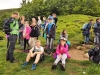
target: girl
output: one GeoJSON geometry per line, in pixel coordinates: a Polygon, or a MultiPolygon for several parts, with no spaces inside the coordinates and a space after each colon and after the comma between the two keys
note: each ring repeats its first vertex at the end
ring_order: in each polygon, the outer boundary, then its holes
{"type": "Polygon", "coordinates": [[[39,39],[38,41],[37,39],[36,44],[30,51],[27,56],[26,61],[22,66],[23,67],[27,66],[31,58],[31,57],[35,57],[36,55],[36,57],[31,69],[32,70],[36,69],[36,66],[39,61],[41,56],[44,52],[44,49],[41,45],[41,43],[39,39]]]}
{"type": "Polygon", "coordinates": [[[28,20],[27,22],[26,20],[24,25],[25,25],[23,32],[24,44],[24,53],[26,50],[26,44],[27,44],[29,48],[28,40],[29,42],[30,36],[31,28],[30,28],[28,20]]]}
{"type": "Polygon", "coordinates": [[[70,58],[70,55],[68,53],[68,44],[67,46],[66,41],[67,39],[62,37],[60,40],[60,43],[57,47],[56,51],[57,57],[55,61],[54,60],[54,64],[53,64],[51,69],[55,69],[59,61],[61,60],[62,62],[60,65],[61,70],[63,70],[64,72],[65,68],[65,60],[68,58],[70,58]]]}
{"type": "Polygon", "coordinates": [[[60,34],[60,38],[63,37],[67,39],[68,39],[68,35],[66,31],[67,30],[62,30],[64,31],[60,34]]]}

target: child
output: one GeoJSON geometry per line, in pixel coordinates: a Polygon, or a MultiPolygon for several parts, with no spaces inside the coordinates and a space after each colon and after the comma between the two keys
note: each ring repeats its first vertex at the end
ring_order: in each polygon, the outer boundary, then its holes
{"type": "Polygon", "coordinates": [[[62,37],[60,40],[60,43],[57,47],[56,51],[57,57],[54,63],[55,64],[53,64],[51,69],[55,69],[59,61],[61,60],[62,62],[60,65],[61,70],[63,70],[64,72],[65,68],[65,62],[67,58],[70,58],[70,55],[68,53],[68,44],[67,46],[66,41],[67,39],[62,37]]]}
{"type": "Polygon", "coordinates": [[[39,61],[41,56],[44,52],[44,48],[41,46],[41,42],[42,41],[38,40],[37,39],[36,44],[30,51],[27,56],[26,60],[22,66],[23,67],[27,66],[31,58],[31,57],[35,57],[36,55],[35,61],[32,66],[31,70],[37,69],[36,68],[36,66],[39,61]]]}
{"type": "Polygon", "coordinates": [[[47,53],[50,54],[51,54],[52,51],[51,51],[53,48],[53,44],[55,36],[55,23],[53,21],[53,17],[51,16],[49,16],[48,21],[48,25],[46,27],[46,33],[47,41],[46,39],[47,43],[47,49],[48,47],[47,53]]]}
{"type": "Polygon", "coordinates": [[[26,44],[27,44],[29,48],[28,40],[29,42],[30,36],[31,28],[30,28],[28,20],[27,22],[26,20],[24,25],[25,25],[23,32],[24,44],[24,52],[28,52],[26,50],[26,44]]]}
{"type": "Polygon", "coordinates": [[[68,39],[68,35],[66,31],[67,30],[62,30],[64,31],[60,34],[60,38],[63,37],[67,39],[68,39]]]}

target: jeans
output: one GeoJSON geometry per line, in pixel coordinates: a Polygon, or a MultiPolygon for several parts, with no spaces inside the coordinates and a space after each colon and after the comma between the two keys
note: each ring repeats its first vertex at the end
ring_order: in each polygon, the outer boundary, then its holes
{"type": "Polygon", "coordinates": [[[97,44],[99,43],[99,33],[95,33],[94,36],[94,43],[97,44]]]}
{"type": "Polygon", "coordinates": [[[85,43],[89,43],[89,35],[86,35],[85,38],[85,42],[84,40],[85,43]]]}
{"type": "Polygon", "coordinates": [[[50,50],[54,48],[53,47],[54,38],[47,38],[47,42],[48,50],[49,53],[53,51],[50,50]]]}
{"type": "Polygon", "coordinates": [[[15,50],[15,46],[17,39],[17,35],[15,34],[10,34],[9,37],[9,45],[6,57],[6,60],[10,60],[10,62],[13,62],[15,60],[13,54],[14,48],[15,50]]]}
{"type": "Polygon", "coordinates": [[[28,42],[29,40],[25,38],[24,39],[24,50],[26,50],[26,46],[27,44],[29,49],[29,43],[28,42]]]}

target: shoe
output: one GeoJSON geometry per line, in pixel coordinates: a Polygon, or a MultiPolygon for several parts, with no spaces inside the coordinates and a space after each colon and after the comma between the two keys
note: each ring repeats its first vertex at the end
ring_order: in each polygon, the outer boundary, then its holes
{"type": "Polygon", "coordinates": [[[17,60],[15,60],[10,63],[16,63],[20,61],[17,60]]]}
{"type": "Polygon", "coordinates": [[[36,64],[33,64],[31,70],[37,69],[36,68],[36,64]]]}
{"type": "Polygon", "coordinates": [[[9,61],[11,59],[6,59],[6,61],[9,61]]]}
{"type": "Polygon", "coordinates": [[[54,70],[52,69],[56,69],[57,65],[53,64],[51,69],[54,70]]]}
{"type": "Polygon", "coordinates": [[[63,64],[59,64],[60,67],[62,71],[65,71],[65,65],[63,64]]]}
{"type": "Polygon", "coordinates": [[[27,51],[25,50],[21,51],[23,52],[27,51]]]}
{"type": "Polygon", "coordinates": [[[24,67],[28,65],[28,62],[23,62],[25,63],[21,66],[24,67]]]}

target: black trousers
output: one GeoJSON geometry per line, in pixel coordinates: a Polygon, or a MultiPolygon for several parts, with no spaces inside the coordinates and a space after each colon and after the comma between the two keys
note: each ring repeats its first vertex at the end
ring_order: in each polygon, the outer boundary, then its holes
{"type": "Polygon", "coordinates": [[[13,52],[15,48],[15,46],[17,39],[17,35],[15,34],[10,34],[9,37],[9,45],[6,57],[6,60],[10,60],[10,62],[13,62],[15,59],[13,55],[13,52]]]}
{"type": "Polygon", "coordinates": [[[26,46],[27,44],[29,48],[29,43],[28,42],[29,40],[25,38],[24,39],[24,50],[26,50],[26,46]]]}
{"type": "Polygon", "coordinates": [[[9,36],[7,39],[7,50],[9,46],[9,36]]]}

